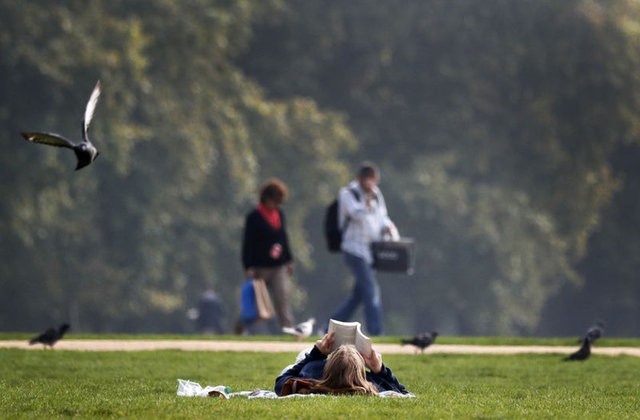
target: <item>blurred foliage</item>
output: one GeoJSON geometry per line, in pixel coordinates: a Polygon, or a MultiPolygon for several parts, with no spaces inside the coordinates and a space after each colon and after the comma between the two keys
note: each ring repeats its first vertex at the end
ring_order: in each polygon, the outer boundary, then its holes
{"type": "MultiPolygon", "coordinates": [[[[463,1],[405,1],[400,8],[395,1],[307,2],[291,0],[284,12],[259,24],[247,54],[241,58],[242,66],[277,98],[301,93],[348,114],[350,124],[361,141],[359,156],[378,157],[384,169],[383,185],[391,211],[405,235],[417,237],[418,249],[417,278],[410,280],[389,277],[384,299],[406,315],[394,325],[409,331],[435,327],[463,333],[525,334],[536,331],[548,300],[562,290],[574,290],[585,281],[575,266],[586,258],[598,258],[589,254],[588,241],[622,181],[612,173],[611,156],[621,144],[638,142],[639,92],[638,3],[630,1],[463,1]]],[[[585,307],[566,322],[574,326],[591,322],[601,308],[585,307]]],[[[564,329],[556,319],[542,334],[564,329]]],[[[633,333],[630,324],[619,326],[618,333],[633,333]]],[[[636,316],[639,293],[633,295],[636,316]]],[[[609,306],[624,297],[610,297],[609,306]]]]}
{"type": "Polygon", "coordinates": [[[71,1],[56,3],[0,0],[0,142],[6,152],[1,156],[0,251],[0,330],[40,329],[42,324],[68,318],[81,332],[192,332],[185,314],[204,289],[213,288],[225,298],[229,326],[237,309],[237,288],[242,279],[239,251],[243,217],[256,202],[257,188],[266,177],[279,176],[290,186],[290,200],[285,209],[297,260],[295,309],[300,319],[328,316],[352,283],[340,257],[326,253],[321,231],[323,210],[361,159],[375,159],[383,168],[382,186],[391,215],[404,235],[417,239],[417,273],[411,277],[380,273],[388,332],[399,335],[432,328],[447,334],[556,334],[587,325],[599,316],[626,321],[613,325],[614,334],[636,334],[640,293],[634,274],[637,263],[635,220],[637,168],[620,156],[636,156],[640,121],[640,6],[632,0],[498,1],[491,2],[430,0],[382,1],[297,0],[71,1]],[[74,173],[72,152],[22,142],[20,130],[56,131],[78,140],[81,116],[92,86],[100,78],[104,88],[90,132],[102,154],[90,167],[74,173]],[[579,308],[568,304],[582,292],[579,308]]]}
{"type": "Polygon", "coordinates": [[[67,2],[54,8],[43,2],[1,2],[0,15],[4,25],[1,62],[3,146],[16,152],[3,154],[2,213],[3,261],[13,261],[2,268],[2,328],[19,329],[66,317],[81,331],[181,331],[189,328],[185,313],[205,288],[219,289],[228,302],[235,301],[235,287],[242,281],[238,251],[244,214],[255,203],[258,185],[268,176],[295,177],[291,192],[297,203],[288,221],[299,256],[304,263],[306,239],[301,225],[308,208],[324,203],[333,187],[347,180],[347,168],[337,157],[357,144],[341,114],[321,110],[312,100],[294,97],[277,101],[266,100],[259,86],[244,77],[231,60],[250,38],[252,14],[277,9],[277,2],[262,2],[260,8],[247,1],[151,2],[67,2]],[[73,173],[71,152],[32,145],[19,141],[19,130],[57,130],[77,140],[84,105],[95,79],[102,79],[104,91],[90,132],[102,154],[92,167],[73,173]],[[316,185],[317,192],[301,186],[316,185]]]}

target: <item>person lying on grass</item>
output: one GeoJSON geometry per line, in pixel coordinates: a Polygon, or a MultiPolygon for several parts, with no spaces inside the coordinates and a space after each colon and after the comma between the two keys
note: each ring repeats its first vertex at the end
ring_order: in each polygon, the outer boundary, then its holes
{"type": "Polygon", "coordinates": [[[388,367],[383,364],[381,355],[374,350],[368,355],[360,354],[353,345],[342,345],[331,353],[334,342],[334,333],[329,333],[316,342],[311,351],[305,355],[304,359],[286,369],[276,378],[274,390],[277,395],[282,396],[293,394],[368,394],[375,395],[383,391],[393,391],[405,394],[409,393],[405,387],[401,384],[388,367]]]}

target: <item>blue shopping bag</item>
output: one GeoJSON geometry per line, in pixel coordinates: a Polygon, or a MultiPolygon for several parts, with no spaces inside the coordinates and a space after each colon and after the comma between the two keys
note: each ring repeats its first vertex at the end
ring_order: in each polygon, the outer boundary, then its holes
{"type": "Polygon", "coordinates": [[[247,278],[241,289],[241,318],[244,324],[248,324],[253,322],[258,319],[258,309],[256,303],[255,292],[252,278],[247,278]]]}

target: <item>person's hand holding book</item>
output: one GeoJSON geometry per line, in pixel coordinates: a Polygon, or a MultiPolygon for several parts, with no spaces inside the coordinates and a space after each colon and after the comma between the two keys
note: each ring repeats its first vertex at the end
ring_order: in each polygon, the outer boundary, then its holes
{"type": "Polygon", "coordinates": [[[316,341],[316,346],[320,352],[327,356],[331,353],[334,343],[334,338],[335,334],[332,332],[326,334],[320,339],[316,341]]]}
{"type": "Polygon", "coordinates": [[[380,372],[382,368],[382,358],[381,354],[372,349],[369,355],[363,354],[362,355],[366,365],[371,371],[376,374],[380,372]]]}

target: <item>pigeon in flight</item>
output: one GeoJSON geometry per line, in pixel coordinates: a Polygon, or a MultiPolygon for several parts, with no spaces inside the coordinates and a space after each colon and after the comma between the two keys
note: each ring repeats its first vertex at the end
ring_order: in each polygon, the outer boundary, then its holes
{"type": "Polygon", "coordinates": [[[603,321],[599,320],[594,325],[589,328],[586,334],[585,338],[588,338],[591,344],[592,344],[604,334],[604,325],[605,325],[603,321]]]}
{"type": "Polygon", "coordinates": [[[51,133],[41,132],[23,132],[21,133],[25,140],[35,143],[45,144],[52,146],[68,148],[73,150],[77,159],[77,165],[75,169],[78,170],[88,165],[96,159],[99,153],[88,137],[88,129],[94,113],[101,91],[101,84],[99,80],[93,90],[86,107],[82,124],[82,140],[77,144],[60,135],[51,133]]]}
{"type": "Polygon", "coordinates": [[[68,323],[63,323],[57,330],[54,328],[48,328],[46,331],[30,340],[28,344],[33,345],[39,343],[43,344],[45,348],[48,346],[52,348],[56,342],[62,338],[65,333],[69,330],[70,326],[68,323]]]}
{"type": "Polygon", "coordinates": [[[296,336],[298,342],[304,338],[309,337],[312,333],[315,322],[315,318],[311,318],[306,321],[299,324],[294,327],[283,327],[282,330],[283,333],[290,334],[296,336]]]}
{"type": "Polygon", "coordinates": [[[421,333],[410,339],[402,339],[400,344],[404,345],[409,344],[415,346],[417,351],[418,349],[423,353],[426,348],[435,342],[436,337],[438,336],[438,332],[434,331],[429,332],[425,332],[421,333]]]}
{"type": "Polygon", "coordinates": [[[582,341],[582,346],[575,352],[568,356],[563,359],[565,361],[586,360],[590,356],[591,352],[591,340],[586,336],[582,341]]]}

